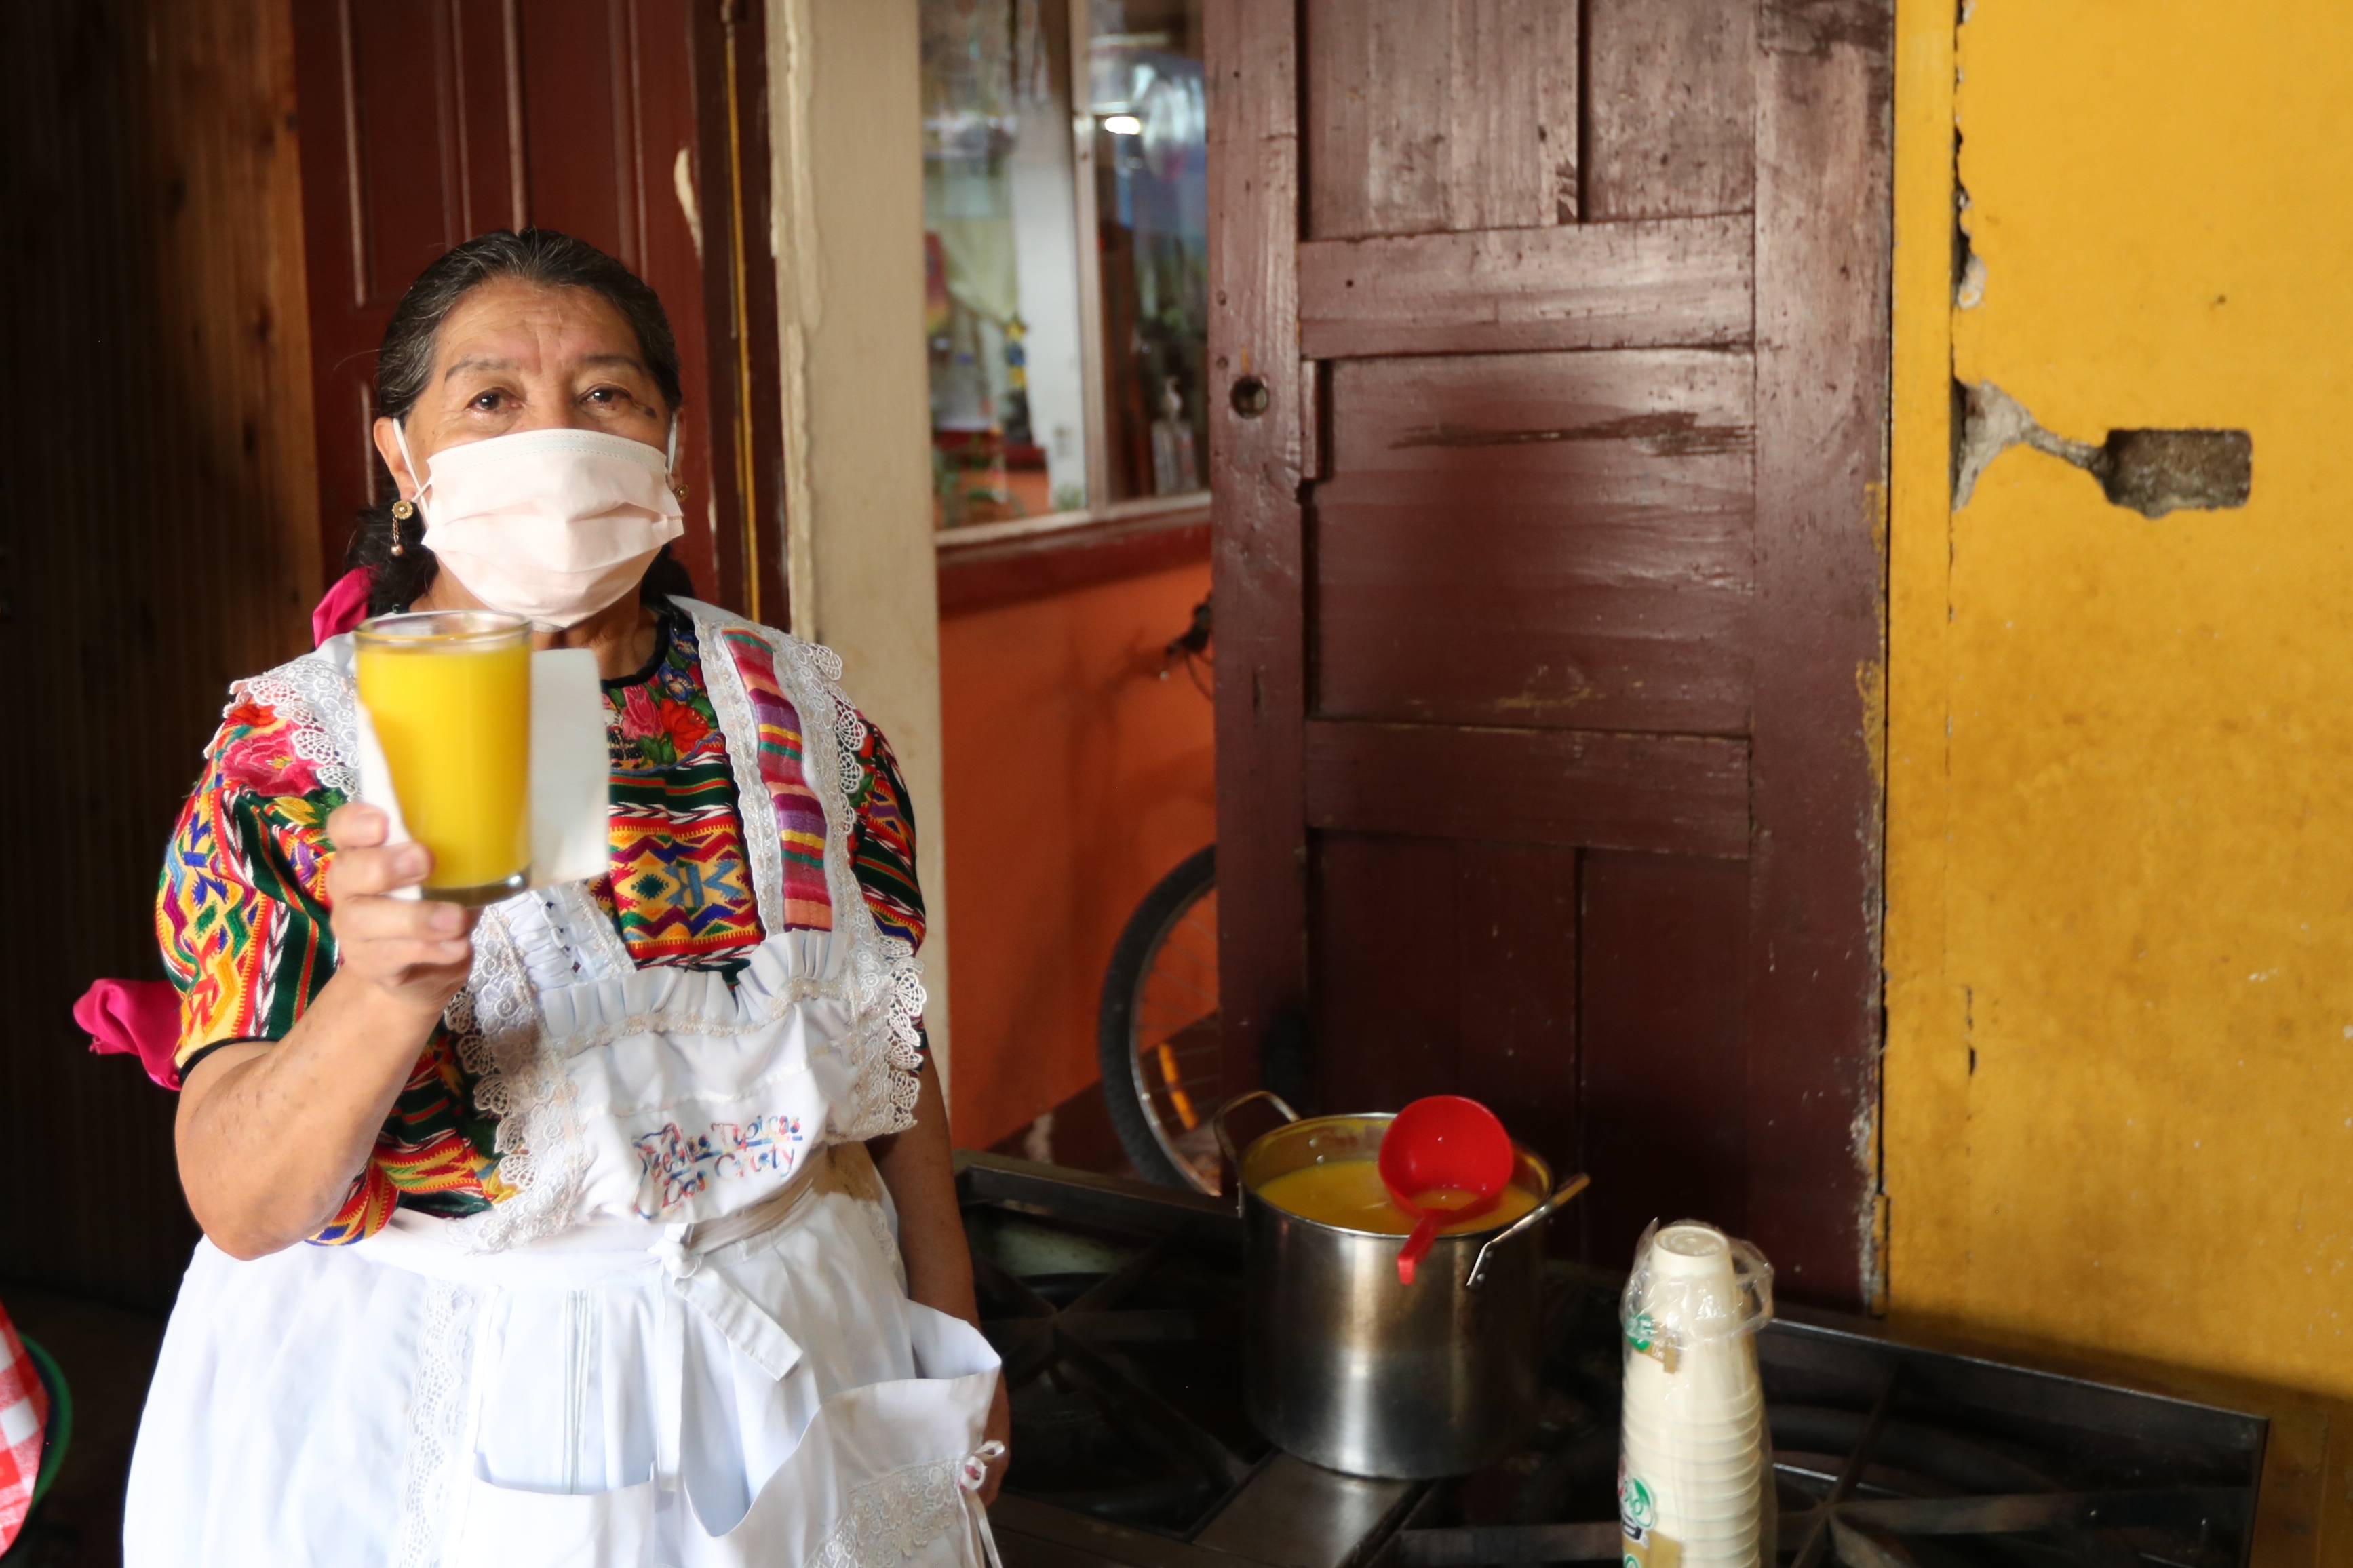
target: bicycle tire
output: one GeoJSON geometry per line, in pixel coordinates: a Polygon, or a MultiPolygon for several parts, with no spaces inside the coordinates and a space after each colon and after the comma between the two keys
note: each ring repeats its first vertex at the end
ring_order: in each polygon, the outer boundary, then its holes
{"type": "Polygon", "coordinates": [[[1123,929],[1104,974],[1098,1016],[1098,1058],[1106,1108],[1120,1145],[1140,1174],[1157,1184],[1198,1191],[1198,1184],[1187,1176],[1145,1107],[1145,1089],[1138,1077],[1134,1033],[1140,990],[1159,952],[1186,913],[1215,889],[1215,845],[1196,852],[1162,878],[1144,898],[1123,929]]]}

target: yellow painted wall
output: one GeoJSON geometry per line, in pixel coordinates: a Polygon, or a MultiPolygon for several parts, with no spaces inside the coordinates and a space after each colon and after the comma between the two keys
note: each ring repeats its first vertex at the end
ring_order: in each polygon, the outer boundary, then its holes
{"type": "Polygon", "coordinates": [[[1901,0],[1897,104],[1896,441],[1891,575],[1887,1142],[1893,1311],[2353,1395],[2353,8],[2337,0],[1974,0],[1956,37],[1952,0],[1901,0]],[[2234,426],[2253,432],[2253,494],[2244,509],[2147,518],[2110,505],[2087,475],[2022,447],[2000,456],[1957,513],[1946,489],[1948,391],[1952,377],[1998,384],[2058,435],[2095,443],[2118,426],[2234,426]],[[1986,270],[1981,303],[1955,308],[1950,229],[1956,121],[1970,240],[1986,270]]]}

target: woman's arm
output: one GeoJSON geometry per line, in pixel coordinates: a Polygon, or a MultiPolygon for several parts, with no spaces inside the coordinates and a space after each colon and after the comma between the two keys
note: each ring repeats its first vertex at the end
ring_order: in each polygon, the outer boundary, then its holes
{"type": "MultiPolygon", "coordinates": [[[[898,1212],[901,1247],[912,1300],[975,1324],[979,1321],[970,1255],[955,1187],[951,1145],[944,1106],[932,1066],[927,1059],[918,1079],[919,1096],[913,1128],[868,1144],[898,1212]]],[[[985,1430],[985,1438],[1008,1443],[1010,1433],[1008,1394],[1000,1378],[985,1430]]],[[[1002,1458],[993,1465],[980,1495],[984,1503],[994,1500],[1006,1465],[1002,1458]]]]}
{"type": "Polygon", "coordinates": [[[327,833],[337,849],[326,876],[340,967],[280,1042],[223,1046],[188,1073],[176,1114],[178,1168],[192,1212],[215,1245],[237,1258],[256,1258],[308,1237],[331,1218],[370,1157],[375,1137],[446,1005],[466,981],[471,960],[471,912],[453,905],[385,897],[394,889],[421,882],[431,864],[423,845],[384,846],[387,819],[373,806],[348,804],[328,818],[327,833]]]}

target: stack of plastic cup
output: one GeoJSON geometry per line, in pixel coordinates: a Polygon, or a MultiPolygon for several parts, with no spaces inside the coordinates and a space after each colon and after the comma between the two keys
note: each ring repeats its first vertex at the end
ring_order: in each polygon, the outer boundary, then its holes
{"type": "Polygon", "coordinates": [[[1765,1546],[1775,1526],[1769,1440],[1752,1334],[1770,1318],[1770,1268],[1755,1249],[1703,1223],[1686,1221],[1645,1232],[1624,1299],[1625,1355],[1620,1494],[1625,1559],[1641,1568],[1757,1568],[1769,1558],[1765,1546]]]}

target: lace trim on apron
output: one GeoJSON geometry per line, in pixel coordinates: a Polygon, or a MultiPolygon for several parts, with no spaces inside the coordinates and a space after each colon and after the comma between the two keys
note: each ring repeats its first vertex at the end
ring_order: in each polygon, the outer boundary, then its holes
{"type": "Polygon", "coordinates": [[[978,1504],[976,1491],[985,1479],[987,1464],[1005,1451],[1002,1445],[992,1440],[970,1456],[909,1467],[888,1474],[854,1490],[846,1500],[839,1523],[809,1560],[808,1568],[870,1568],[905,1562],[940,1536],[959,1528],[976,1531],[983,1561],[996,1568],[1000,1560],[985,1510],[978,1504]]]}
{"type": "Polygon", "coordinates": [[[448,1513],[451,1476],[457,1471],[463,1444],[474,1329],[480,1306],[479,1291],[455,1280],[435,1279],[428,1283],[424,1318],[419,1327],[419,1359],[410,1402],[395,1568],[433,1568],[441,1558],[441,1538],[448,1513]]]}
{"type": "Polygon", "coordinates": [[[569,961],[542,904],[528,893],[485,910],[475,933],[475,957],[468,986],[454,997],[443,1015],[467,1071],[479,1075],[474,1095],[478,1108],[498,1119],[494,1142],[501,1180],[513,1190],[513,1196],[455,1227],[462,1245],[472,1250],[498,1250],[555,1234],[572,1222],[587,1160],[575,1087],[547,1043],[523,931],[544,967],[569,961]]]}

